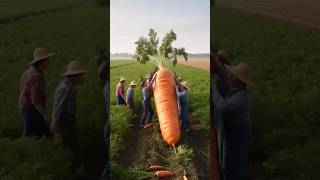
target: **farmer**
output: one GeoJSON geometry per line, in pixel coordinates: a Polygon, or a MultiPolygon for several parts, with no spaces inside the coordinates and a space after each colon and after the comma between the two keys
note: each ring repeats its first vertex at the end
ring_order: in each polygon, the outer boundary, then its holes
{"type": "Polygon", "coordinates": [[[131,82],[128,89],[127,90],[126,102],[129,108],[130,109],[131,109],[133,113],[135,113],[134,98],[134,90],[136,86],[136,85],[135,81],[131,81],[131,82]]]}
{"type": "Polygon", "coordinates": [[[181,127],[185,132],[189,132],[190,130],[190,123],[188,115],[188,89],[189,89],[186,81],[180,83],[178,79],[176,81],[178,85],[176,87],[176,93],[178,98],[179,106],[179,114],[181,122],[181,127]]]}
{"type": "Polygon", "coordinates": [[[29,63],[29,67],[27,69],[22,75],[20,81],[19,109],[24,123],[24,128],[23,137],[28,137],[37,136],[39,137],[44,135],[48,137],[50,134],[48,118],[46,114],[45,101],[45,86],[44,71],[47,69],[49,57],[53,56],[53,53],[49,53],[47,49],[43,48],[36,48],[33,53],[33,61],[29,63]]]}
{"type": "Polygon", "coordinates": [[[149,113],[150,115],[150,119],[152,119],[154,115],[154,112],[152,108],[151,101],[151,91],[152,85],[154,81],[155,80],[157,75],[155,75],[151,78],[152,79],[148,81],[148,79],[147,79],[141,83],[142,88],[143,102],[142,101],[143,113],[140,121],[140,125],[143,126],[145,122],[148,117],[149,113]]]}
{"type": "Polygon", "coordinates": [[[76,104],[76,91],[75,86],[82,83],[83,79],[82,75],[87,72],[82,69],[77,61],[73,61],[68,64],[66,72],[61,75],[65,77],[64,78],[57,88],[55,94],[53,112],[52,117],[53,115],[53,121],[50,128],[56,135],[60,136],[62,141],[63,145],[71,150],[74,154],[74,161],[78,161],[78,150],[76,124],[76,108],[75,110],[76,104]]]}
{"type": "MultiPolygon", "coordinates": [[[[224,149],[223,151],[224,134],[223,117],[223,113],[213,106],[214,112],[214,125],[217,135],[218,158],[220,170],[220,172],[222,171],[223,161],[223,156],[224,149]]],[[[229,87],[230,86],[228,81],[226,80],[224,76],[220,77],[219,77],[215,72],[211,74],[215,77],[211,77],[211,81],[215,81],[215,82],[211,82],[212,84],[216,82],[217,85],[217,89],[222,96],[224,98],[227,93],[227,91],[229,87]]],[[[233,60],[233,55],[227,51],[225,50],[219,50],[215,55],[213,58],[214,62],[219,63],[224,69],[224,65],[230,65],[233,60]]],[[[214,65],[214,63],[211,64],[214,65]]]]}
{"type": "Polygon", "coordinates": [[[122,76],[121,75],[120,80],[116,87],[116,93],[117,101],[117,105],[126,105],[124,94],[124,86],[127,79],[128,78],[126,78],[122,76]]]}
{"type": "Polygon", "coordinates": [[[235,66],[230,66],[226,65],[228,72],[226,70],[223,66],[215,61],[213,61],[214,65],[214,72],[221,78],[226,80],[230,85],[224,98],[214,82],[212,85],[213,91],[213,103],[215,108],[223,113],[224,136],[223,151],[223,168],[222,166],[224,180],[246,180],[249,178],[247,173],[248,171],[248,155],[251,136],[251,124],[249,114],[250,114],[249,103],[249,94],[246,86],[254,87],[249,77],[249,67],[247,64],[241,63],[235,66]]]}

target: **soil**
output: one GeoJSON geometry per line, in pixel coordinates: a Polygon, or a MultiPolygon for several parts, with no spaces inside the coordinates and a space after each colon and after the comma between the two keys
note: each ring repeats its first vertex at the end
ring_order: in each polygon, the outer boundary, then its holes
{"type": "Polygon", "coordinates": [[[207,58],[197,58],[195,59],[190,59],[186,62],[183,60],[178,60],[178,63],[190,66],[201,69],[208,70],[209,72],[210,68],[210,60],[207,58]]]}
{"type": "MultiPolygon", "coordinates": [[[[169,158],[168,152],[172,151],[175,149],[164,144],[160,132],[159,124],[155,123],[154,127],[148,128],[143,128],[139,127],[138,123],[138,119],[133,119],[132,122],[133,125],[130,129],[125,139],[125,148],[120,151],[120,155],[118,160],[123,166],[128,168],[137,165],[148,167],[151,165],[165,165],[165,159],[169,158]],[[162,151],[165,146],[166,152],[162,151]]],[[[192,161],[186,169],[188,180],[205,180],[209,179],[210,171],[210,162],[209,153],[210,147],[209,134],[208,130],[202,129],[200,122],[191,116],[190,115],[191,128],[191,132],[183,133],[179,144],[185,144],[192,148],[195,156],[192,161]]],[[[174,175],[171,177],[165,179],[172,180],[181,180],[184,174],[184,170],[180,167],[172,167],[171,171],[174,175]]],[[[155,177],[150,179],[156,179],[155,177]]]]}
{"type": "Polygon", "coordinates": [[[239,9],[273,17],[301,24],[307,25],[307,26],[319,28],[320,26],[320,1],[316,0],[257,0],[216,0],[216,4],[219,6],[225,6],[239,9]]]}

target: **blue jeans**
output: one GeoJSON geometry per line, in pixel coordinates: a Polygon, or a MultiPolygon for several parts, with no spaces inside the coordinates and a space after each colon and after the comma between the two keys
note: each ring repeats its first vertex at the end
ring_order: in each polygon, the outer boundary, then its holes
{"type": "Polygon", "coordinates": [[[126,105],[126,103],[122,96],[120,95],[118,95],[117,98],[117,105],[126,105]]]}
{"type": "Polygon", "coordinates": [[[24,122],[24,131],[22,137],[33,137],[35,136],[40,137],[45,135],[46,137],[50,137],[50,133],[49,126],[41,114],[33,105],[25,107],[19,109],[23,120],[24,122]]]}
{"type": "Polygon", "coordinates": [[[143,102],[143,113],[140,121],[140,125],[143,125],[148,117],[148,116],[150,112],[150,117],[151,119],[154,115],[154,112],[151,104],[151,100],[149,101],[143,102]]]}
{"type": "Polygon", "coordinates": [[[182,129],[190,129],[190,123],[188,113],[188,106],[185,104],[180,102],[180,110],[179,114],[180,112],[181,125],[182,129]]]}

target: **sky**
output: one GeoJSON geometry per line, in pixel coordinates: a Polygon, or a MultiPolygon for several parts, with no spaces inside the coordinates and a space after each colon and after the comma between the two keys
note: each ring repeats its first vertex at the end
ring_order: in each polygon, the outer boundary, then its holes
{"type": "Polygon", "coordinates": [[[173,43],[173,47],[184,47],[188,53],[210,53],[210,0],[111,0],[110,5],[110,49],[111,53],[135,53],[135,46],[134,42],[141,36],[147,36],[149,29],[152,28],[157,32],[160,40],[159,44],[160,44],[163,36],[172,29],[177,35],[177,40],[173,43]]]}

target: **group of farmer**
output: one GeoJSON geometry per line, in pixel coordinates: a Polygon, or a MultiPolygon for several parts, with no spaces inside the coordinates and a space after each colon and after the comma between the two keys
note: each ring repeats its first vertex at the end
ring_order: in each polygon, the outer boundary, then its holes
{"type": "MultiPolygon", "coordinates": [[[[153,83],[156,79],[157,75],[156,73],[150,73],[145,76],[145,78],[141,80],[140,84],[143,98],[142,103],[142,110],[143,110],[142,114],[139,125],[143,128],[146,123],[152,123],[154,120],[154,116],[155,114],[152,105],[152,100],[153,92],[152,87],[153,83]]],[[[190,130],[190,124],[188,114],[188,89],[187,82],[182,82],[181,77],[175,78],[174,79],[176,83],[177,106],[179,111],[180,123],[181,128],[187,132],[191,131],[190,130]]],[[[132,111],[136,116],[135,99],[135,93],[134,89],[138,86],[136,85],[135,81],[131,81],[127,90],[126,97],[124,92],[125,84],[128,79],[122,76],[119,81],[116,87],[116,95],[117,105],[127,105],[132,111]]]]}
{"type": "Polygon", "coordinates": [[[249,108],[250,102],[249,97],[248,86],[253,87],[254,86],[249,77],[249,66],[245,63],[240,63],[236,65],[232,65],[233,59],[233,55],[229,52],[225,50],[221,50],[213,55],[211,62],[211,70],[213,71],[211,74],[211,99],[213,110],[214,125],[217,139],[218,161],[221,179],[228,180],[248,180],[248,159],[251,136],[250,107],[249,108]]]}
{"type": "MultiPolygon", "coordinates": [[[[83,76],[86,72],[77,61],[72,61],[68,64],[65,72],[61,74],[62,78],[61,81],[57,87],[55,92],[52,115],[52,121],[50,121],[46,112],[46,99],[45,78],[44,74],[47,69],[50,60],[54,53],[50,53],[46,48],[36,48],[33,53],[33,60],[28,64],[27,68],[23,73],[20,80],[19,109],[24,125],[23,137],[39,137],[46,136],[47,138],[60,137],[64,147],[70,150],[73,155],[73,164],[76,168],[79,164],[79,153],[76,126],[76,86],[83,81],[83,76]]],[[[101,81],[104,81],[105,93],[109,94],[106,80],[107,73],[106,68],[106,63],[101,63],[99,70],[99,76],[101,81]]],[[[107,96],[106,94],[106,104],[108,103],[107,96]]]]}

